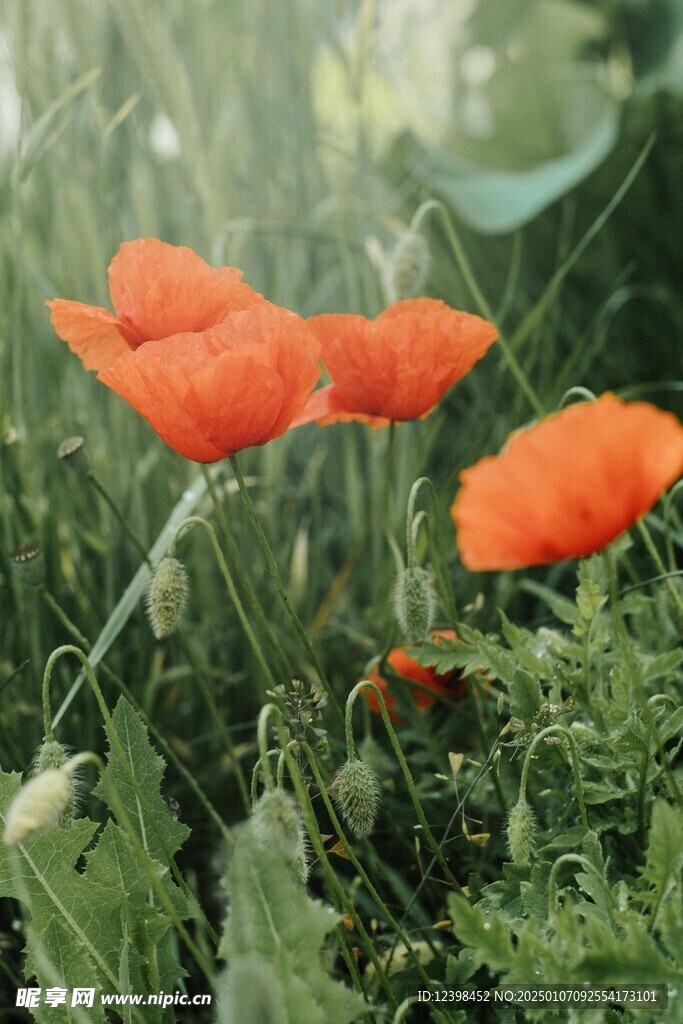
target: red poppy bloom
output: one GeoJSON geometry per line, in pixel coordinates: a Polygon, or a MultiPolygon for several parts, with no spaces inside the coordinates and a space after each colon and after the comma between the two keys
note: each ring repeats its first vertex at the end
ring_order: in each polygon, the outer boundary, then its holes
{"type": "Polygon", "coordinates": [[[204,331],[223,321],[230,312],[247,308],[264,299],[241,281],[242,271],[232,267],[212,268],[189,248],[173,246],[153,238],[144,238],[122,244],[109,267],[109,289],[116,315],[103,308],[58,298],[46,303],[51,309],[51,322],[56,332],[81,359],[86,370],[106,370],[118,357],[152,339],[160,339],[182,333],[204,331]]]}
{"type": "Polygon", "coordinates": [[[674,415],[642,402],[626,403],[607,393],[598,400],[569,407],[512,436],[499,456],[485,458],[460,474],[462,485],[451,511],[456,527],[461,561],[470,570],[500,570],[558,562],[568,558],[587,556],[603,548],[643,516],[683,471],[683,426],[674,415]]]}
{"type": "Polygon", "coordinates": [[[308,324],[321,342],[321,359],[333,383],[313,394],[296,425],[316,420],[321,426],[338,421],[361,420],[376,428],[392,421],[410,420],[427,416],[455,382],[465,375],[484,354],[497,336],[496,327],[479,317],[452,309],[443,302],[427,298],[397,302],[386,309],[374,320],[351,314],[325,314],[309,318],[308,324]]]}
{"type": "MultiPolygon", "coordinates": [[[[418,711],[423,711],[432,706],[438,697],[458,697],[466,690],[467,685],[458,668],[440,675],[433,667],[420,665],[415,658],[410,656],[411,646],[392,649],[387,657],[387,663],[399,678],[413,684],[412,691],[418,711]]],[[[398,701],[389,691],[389,684],[375,667],[367,677],[382,691],[390,718],[394,722],[402,721],[395,711],[398,701]]],[[[376,694],[368,687],[361,691],[373,713],[380,714],[379,702],[376,694]]],[[[432,632],[433,639],[442,638],[456,640],[456,633],[450,629],[432,632]]]]}
{"type": "Polygon", "coordinates": [[[261,445],[285,432],[304,406],[318,378],[319,344],[299,316],[270,304],[240,281],[241,271],[228,267],[213,269],[188,248],[171,246],[155,239],[142,239],[122,244],[109,269],[110,290],[115,312],[61,299],[49,302],[54,329],[81,358],[86,369],[99,369],[98,378],[128,401],[172,448],[188,459],[203,463],[217,461],[248,446],[261,445]]]}

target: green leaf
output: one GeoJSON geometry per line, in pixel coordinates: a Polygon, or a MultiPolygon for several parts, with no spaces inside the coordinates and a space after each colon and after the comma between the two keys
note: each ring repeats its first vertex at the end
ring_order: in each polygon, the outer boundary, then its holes
{"type": "Polygon", "coordinates": [[[220,984],[219,1017],[220,1024],[261,1024],[265,1021],[273,1024],[348,1024],[362,1011],[363,1003],[359,996],[340,982],[332,980],[324,966],[321,949],[326,936],[338,924],[339,916],[322,902],[311,900],[293,878],[291,867],[277,848],[265,848],[255,841],[249,828],[241,828],[224,882],[229,900],[229,912],[219,952],[229,962],[220,984]]]}
{"type": "Polygon", "coordinates": [[[574,602],[558,593],[547,586],[530,579],[523,579],[520,584],[520,588],[540,598],[560,621],[573,626],[577,619],[578,613],[574,602]]]}
{"type": "Polygon", "coordinates": [[[672,879],[680,885],[680,876],[683,869],[683,822],[680,814],[662,798],[658,798],[653,804],[646,860],[643,875],[651,884],[659,895],[664,893],[672,879]]]}
{"type": "Polygon", "coordinates": [[[543,699],[539,681],[524,669],[518,667],[509,686],[511,702],[510,711],[512,716],[521,720],[528,724],[533,721],[541,706],[543,699]]]}
{"type": "Polygon", "coordinates": [[[514,957],[511,935],[507,928],[497,916],[485,914],[480,908],[471,905],[465,897],[458,894],[451,894],[448,903],[450,916],[453,922],[453,932],[462,944],[479,950],[485,963],[494,971],[502,971],[509,970],[514,957]]]}

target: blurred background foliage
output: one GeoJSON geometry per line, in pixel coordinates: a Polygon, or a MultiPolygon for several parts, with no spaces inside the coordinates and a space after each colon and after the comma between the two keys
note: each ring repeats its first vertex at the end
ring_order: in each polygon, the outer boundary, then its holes
{"type": "MultiPolygon", "coordinates": [[[[0,18],[0,757],[4,767],[24,770],[40,738],[39,685],[46,656],[69,637],[36,592],[22,588],[11,574],[7,553],[22,542],[38,542],[46,552],[48,588],[93,642],[140,563],[139,557],[95,492],[56,463],[55,447],[67,434],[85,434],[96,470],[144,544],[150,546],[196,469],[169,451],[122,401],[89,376],[51,330],[43,302],[54,295],[108,306],[106,268],[122,240],[148,235],[192,247],[211,263],[238,265],[255,289],[302,314],[348,310],[374,316],[385,303],[380,265],[422,201],[436,197],[448,206],[479,283],[513,345],[518,327],[534,308],[540,314],[516,344],[516,354],[549,410],[570,386],[618,390],[680,411],[680,184],[683,179],[681,5],[674,0],[374,0],[281,0],[193,0],[5,0],[0,18]],[[565,276],[566,260],[615,195],[649,140],[652,147],[632,186],[565,276]]],[[[388,602],[393,566],[382,536],[380,510],[387,432],[309,426],[243,458],[296,604],[318,638],[323,663],[344,693],[369,661],[395,642],[388,602]]],[[[263,694],[206,544],[195,536],[182,548],[194,583],[184,642],[154,643],[139,608],[108,658],[229,820],[237,814],[225,744],[192,679],[207,681],[240,750],[252,764],[253,718],[263,694]]],[[[447,510],[460,471],[533,415],[495,348],[427,421],[397,429],[395,525],[399,537],[408,489],[417,476],[428,472],[439,490],[459,602],[478,625],[493,628],[499,607],[540,615],[530,595],[520,598],[509,577],[467,577],[457,564],[447,510]]],[[[476,312],[438,216],[429,214],[421,225],[432,255],[424,293],[476,312]]],[[[301,675],[307,673],[234,495],[229,506],[257,588],[301,675]]],[[[102,730],[85,694],[68,712],[60,739],[81,747],[100,747],[102,730]]],[[[198,830],[190,844],[202,844],[202,828],[190,802],[182,817],[198,830]]],[[[62,660],[56,679],[57,701],[72,680],[62,660]]],[[[574,587],[573,572],[558,566],[550,582],[574,587]]]]}

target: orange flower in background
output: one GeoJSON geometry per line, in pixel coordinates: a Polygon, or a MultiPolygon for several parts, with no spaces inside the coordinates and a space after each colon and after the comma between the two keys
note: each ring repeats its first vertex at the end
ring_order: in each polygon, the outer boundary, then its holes
{"type": "Polygon", "coordinates": [[[489,456],[460,474],[462,486],[451,509],[462,563],[470,570],[501,570],[558,562],[568,558],[587,556],[605,547],[644,515],[683,471],[683,425],[674,415],[642,402],[625,403],[609,393],[595,401],[569,407],[512,436],[499,456],[489,456]]]}
{"type": "MultiPolygon", "coordinates": [[[[418,711],[423,711],[431,707],[439,696],[452,698],[460,696],[467,690],[467,684],[458,668],[439,675],[434,668],[420,665],[409,653],[413,645],[406,647],[392,649],[386,659],[387,663],[401,680],[413,684],[412,691],[418,711]]],[[[398,701],[389,691],[389,685],[375,666],[367,678],[376,684],[383,694],[390,718],[394,722],[402,721],[395,711],[398,701]]],[[[368,687],[361,691],[373,713],[380,714],[379,702],[376,694],[368,687]]],[[[432,632],[432,638],[438,642],[439,638],[457,640],[456,633],[450,629],[432,632]]]]}
{"type": "Polygon", "coordinates": [[[215,462],[250,446],[264,444],[284,433],[305,403],[319,376],[319,345],[300,316],[262,301],[249,309],[229,314],[223,322],[208,330],[148,341],[134,350],[127,349],[109,368],[99,373],[98,378],[130,403],[170,447],[187,458],[200,463],[215,462]]]}
{"type": "Polygon", "coordinates": [[[307,322],[320,341],[322,352],[321,359],[333,383],[314,393],[295,425],[315,421],[322,425],[340,421],[361,420],[376,428],[390,422],[422,418],[429,414],[455,382],[462,378],[484,354],[497,337],[497,330],[492,324],[474,315],[455,310],[438,300],[422,298],[398,302],[388,307],[374,320],[351,314],[327,314],[311,317],[307,322]]]}
{"type": "Polygon", "coordinates": [[[157,340],[181,333],[204,331],[222,322],[230,312],[247,308],[265,300],[241,281],[242,271],[232,267],[212,268],[189,248],[173,246],[153,238],[144,238],[122,244],[108,271],[110,293],[115,314],[103,308],[58,298],[46,303],[51,309],[51,322],[58,336],[67,342],[87,370],[106,370],[118,357],[150,340],[157,340]]]}

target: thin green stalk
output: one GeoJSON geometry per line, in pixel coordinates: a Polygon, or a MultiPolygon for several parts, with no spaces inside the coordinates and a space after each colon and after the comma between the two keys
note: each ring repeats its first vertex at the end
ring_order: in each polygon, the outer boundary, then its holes
{"type": "Polygon", "coordinates": [[[413,517],[415,504],[419,490],[422,486],[426,485],[432,501],[433,516],[426,519],[427,524],[428,538],[433,542],[432,565],[436,570],[442,595],[445,599],[446,609],[451,626],[457,622],[457,609],[453,589],[449,575],[445,570],[446,562],[443,533],[439,519],[439,511],[438,498],[433,484],[430,478],[424,476],[417,479],[412,486],[409,496],[407,518],[407,544],[412,540],[408,524],[413,517]]]}
{"type": "MultiPolygon", "coordinates": [[[[100,662],[103,673],[114,683],[140,716],[142,720],[173,765],[193,791],[204,808],[224,835],[229,834],[226,825],[192,774],[182,763],[173,749],[151,720],[134,695],[119,676],[111,670],[105,662],[100,662]]],[[[88,654],[92,648],[91,643],[68,617],[56,600],[47,590],[41,587],[41,592],[48,605],[66,627],[78,645],[88,654]]],[[[45,728],[45,738],[50,739],[52,735],[51,711],[49,705],[45,709],[45,693],[43,693],[43,705],[45,728]]]]}
{"type": "Polygon", "coordinates": [[[371,688],[375,693],[378,701],[383,722],[406,783],[413,806],[428,844],[436,857],[448,880],[455,888],[459,888],[459,884],[451,871],[440,846],[436,841],[425,817],[410,770],[395,732],[391,723],[382,692],[376,685],[369,680],[362,680],[353,687],[346,702],[345,728],[348,744],[349,734],[352,739],[351,715],[356,697],[363,688],[371,688]]]}
{"type": "Polygon", "coordinates": [[[670,595],[676,607],[679,614],[680,622],[683,623],[683,599],[678,586],[674,579],[667,574],[666,567],[655,545],[649,529],[646,524],[644,519],[638,519],[637,526],[639,531],[644,541],[648,551],[659,574],[664,580],[670,595]]]}
{"type": "Polygon", "coordinates": [[[394,461],[396,422],[392,419],[389,424],[388,431],[388,436],[385,460],[385,468],[383,490],[383,515],[384,529],[387,537],[393,537],[394,506],[393,495],[394,461]]]}
{"type": "Polygon", "coordinates": [[[436,200],[429,200],[430,207],[440,213],[449,241],[463,277],[481,314],[497,328],[499,334],[497,342],[510,371],[536,413],[542,417],[545,413],[545,408],[532,386],[526,374],[516,358],[512,349],[496,323],[495,315],[478,285],[463,247],[453,225],[450,215],[444,204],[436,200]]]}
{"type": "Polygon", "coordinates": [[[230,460],[248,515],[262,548],[269,569],[274,579],[279,595],[310,658],[330,704],[341,720],[342,711],[306,631],[291,603],[279,572],[276,560],[262,527],[252,499],[241,472],[235,455],[231,455],[230,460]]]}
{"type": "Polygon", "coordinates": [[[558,888],[557,877],[561,865],[569,862],[578,863],[596,878],[607,895],[612,906],[616,910],[618,906],[615,898],[606,880],[596,866],[585,856],[578,854],[565,854],[556,859],[550,871],[548,882],[548,916],[551,921],[555,918],[558,896],[558,888]]]}
{"type": "Polygon", "coordinates": [[[249,621],[227,564],[213,528],[209,522],[200,516],[191,516],[184,520],[177,529],[171,546],[174,547],[180,535],[189,525],[200,525],[206,530],[217,561],[241,624],[251,646],[252,650],[269,686],[273,689],[277,685],[249,621]]]}
{"type": "Polygon", "coordinates": [[[536,734],[527,749],[523,765],[519,791],[519,801],[526,800],[526,790],[529,770],[533,751],[540,741],[550,734],[559,735],[566,739],[569,745],[576,790],[576,794],[583,827],[588,832],[590,827],[588,820],[581,777],[579,759],[575,739],[567,729],[558,725],[551,725],[536,734]]]}
{"type": "Polygon", "coordinates": [[[125,533],[133,544],[145,563],[146,563],[152,571],[153,567],[147,551],[129,525],[125,516],[119,508],[117,504],[96,476],[91,472],[87,478],[90,483],[109,507],[125,533]]]}
{"type": "Polygon", "coordinates": [[[284,678],[291,678],[292,673],[290,664],[274,634],[272,627],[255,592],[250,576],[245,567],[243,558],[228,517],[216,489],[213,478],[206,465],[201,468],[214,509],[216,513],[223,537],[227,546],[227,556],[242,589],[251,618],[255,621],[258,629],[268,642],[276,667],[276,672],[284,678]]]}
{"type": "MultiPolygon", "coordinates": [[[[146,798],[133,771],[115,727],[103,695],[87,657],[79,648],[72,645],[65,645],[53,651],[48,659],[45,669],[43,686],[48,686],[56,659],[66,654],[73,654],[81,661],[89,684],[93,692],[104,721],[111,748],[116,750],[117,755],[140,804],[147,816],[157,839],[161,846],[172,873],[187,898],[196,906],[194,896],[183,878],[160,830],[146,798]]],[[[200,966],[204,969],[205,963],[203,956],[180,921],[159,879],[157,879],[162,901],[174,921],[178,920],[177,929],[200,966]]],[[[200,920],[214,943],[218,944],[218,937],[205,916],[201,914],[200,920]]],[[[213,973],[210,969],[207,978],[211,979],[213,973]]]]}

